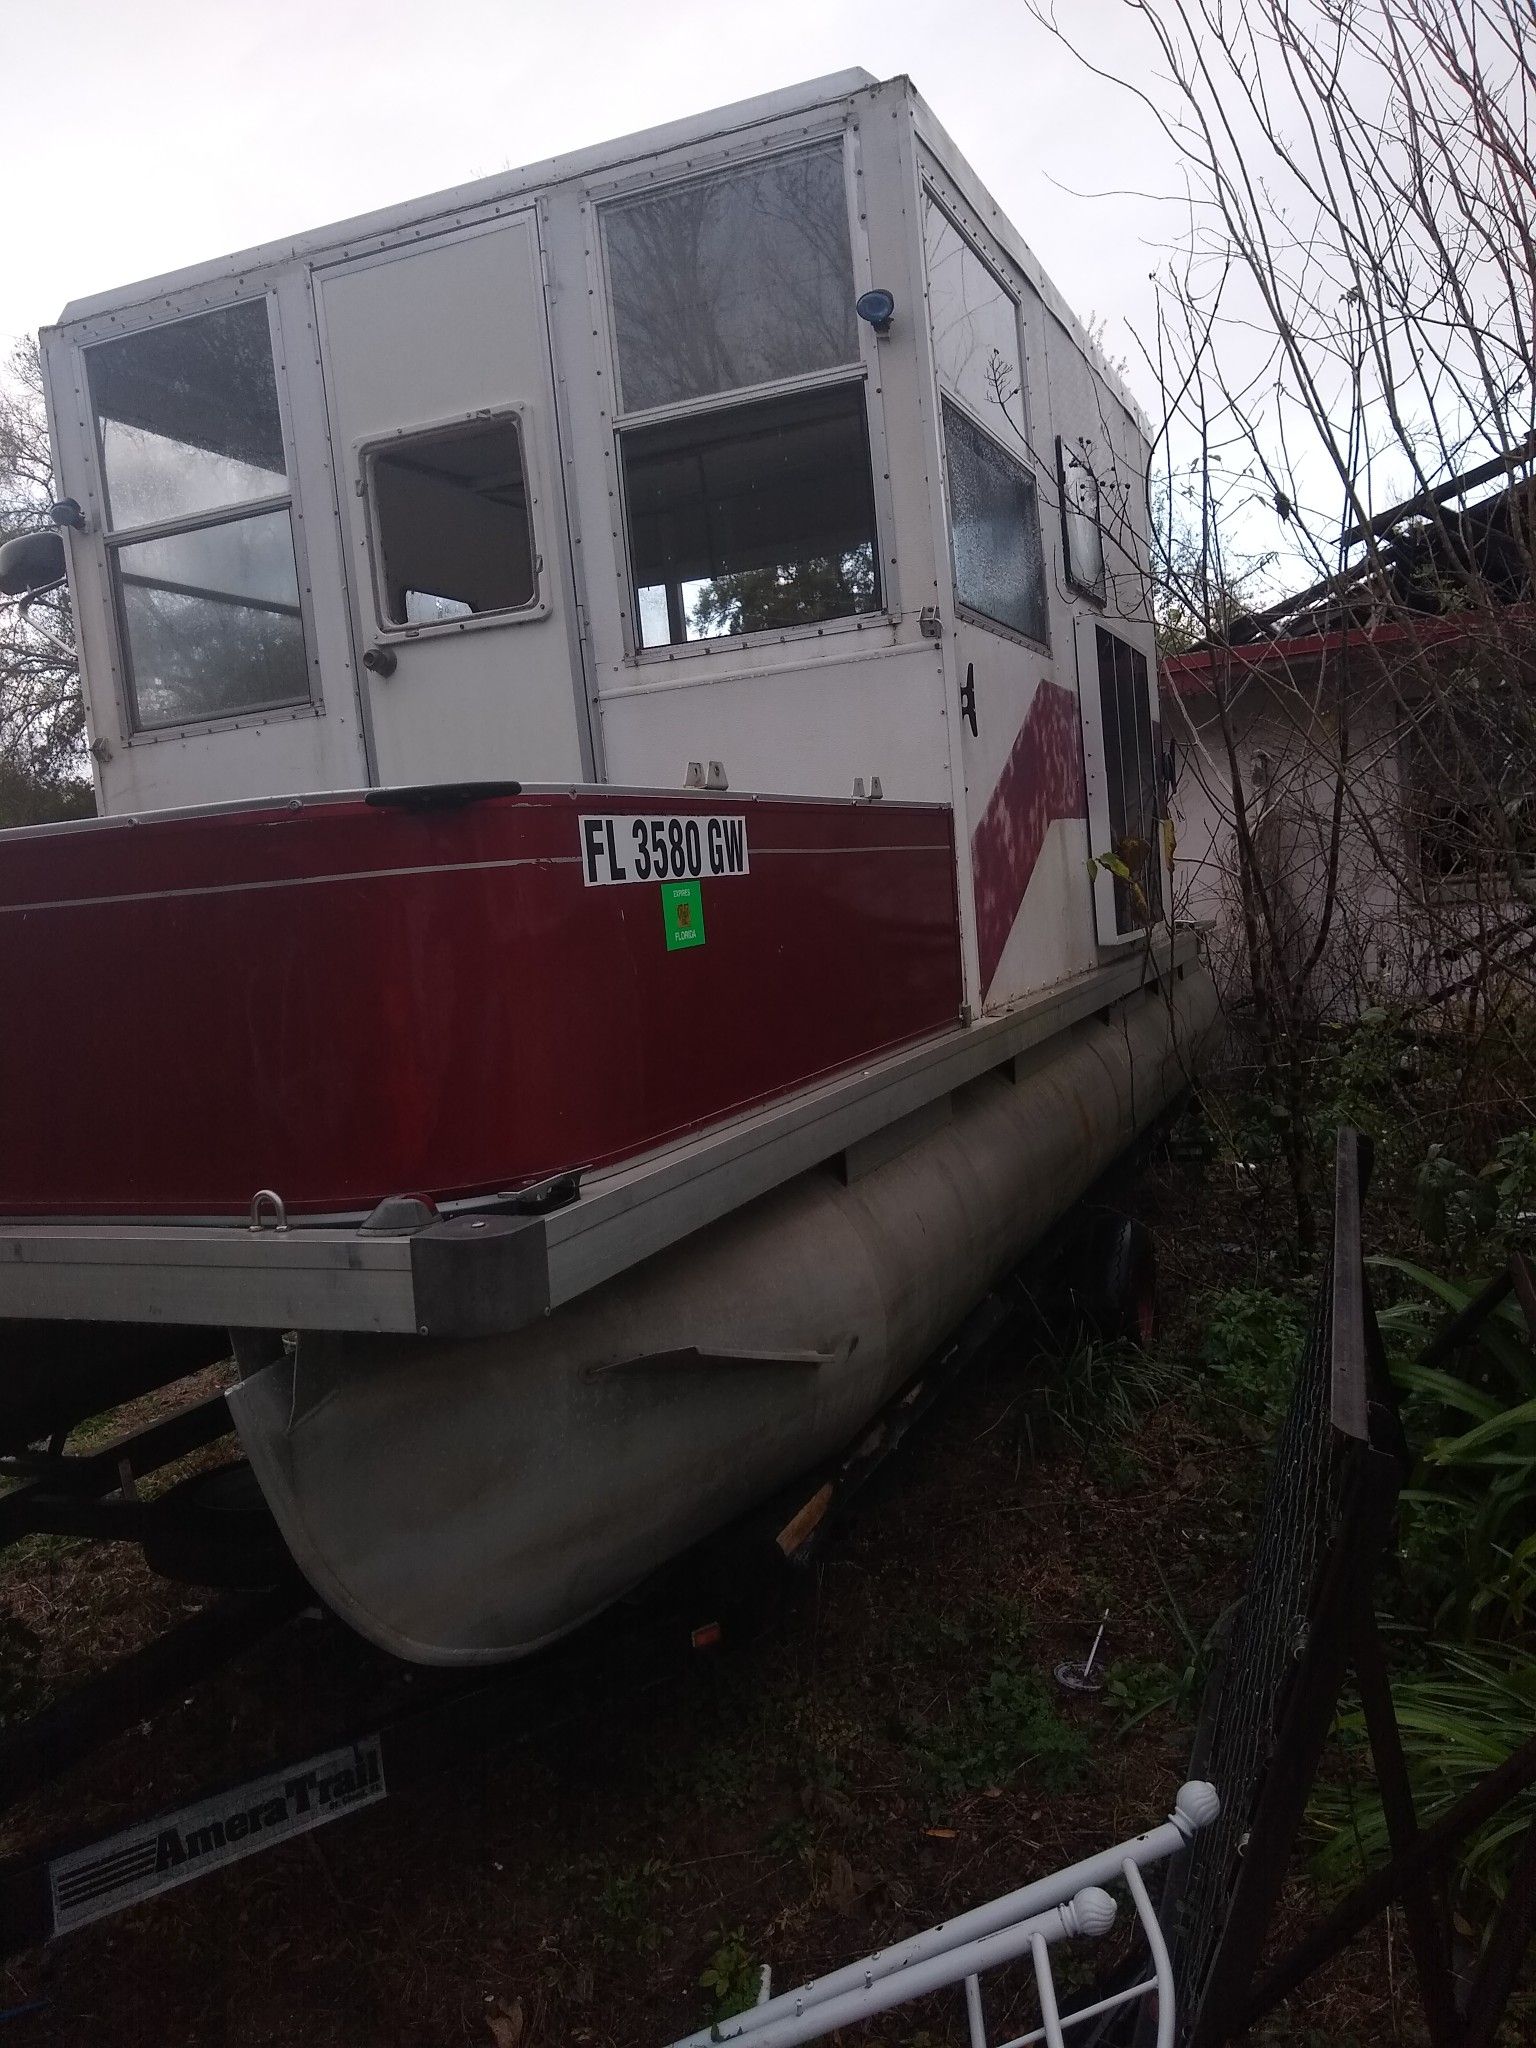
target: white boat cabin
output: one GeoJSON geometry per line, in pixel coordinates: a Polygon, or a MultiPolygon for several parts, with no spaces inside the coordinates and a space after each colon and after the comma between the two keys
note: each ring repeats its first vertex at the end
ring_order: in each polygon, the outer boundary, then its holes
{"type": "Polygon", "coordinates": [[[65,531],[100,808],[116,814],[389,784],[516,780],[936,802],[953,808],[968,1009],[999,1010],[1140,940],[1163,899],[1154,653],[1146,584],[1146,423],[909,83],[849,72],[70,306],[43,342],[65,531]],[[1132,878],[1089,863],[1116,850],[1132,878]]]}

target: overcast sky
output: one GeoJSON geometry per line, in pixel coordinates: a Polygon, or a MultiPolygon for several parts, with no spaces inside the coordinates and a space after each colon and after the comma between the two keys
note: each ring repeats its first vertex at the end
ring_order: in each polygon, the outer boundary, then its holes
{"type": "MultiPolygon", "coordinates": [[[[748,7],[718,0],[578,0],[535,6],[511,0],[75,0],[25,10],[10,0],[6,59],[10,82],[0,146],[9,205],[0,288],[0,339],[55,320],[65,301],[848,66],[910,74],[1078,314],[1106,319],[1105,343],[1152,412],[1156,401],[1125,325],[1145,326],[1161,210],[1142,201],[1072,197],[1124,185],[1167,190],[1175,180],[1164,149],[1125,96],[1086,75],[1016,1],[776,0],[748,7]]],[[[1119,0],[1061,0],[1062,19],[1121,63],[1135,51],[1132,18],[1119,0]]]]}

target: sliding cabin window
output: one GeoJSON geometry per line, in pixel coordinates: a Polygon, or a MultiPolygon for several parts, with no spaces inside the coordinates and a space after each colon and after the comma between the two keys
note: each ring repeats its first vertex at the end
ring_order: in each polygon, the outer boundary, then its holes
{"type": "Polygon", "coordinates": [[[1099,731],[1109,838],[1108,847],[1093,846],[1094,855],[1110,854],[1125,873],[1112,871],[1115,935],[1134,936],[1163,917],[1161,770],[1158,755],[1158,729],[1153,720],[1147,655],[1097,623],[1093,628],[1096,657],[1099,731]]]}
{"type": "Polygon", "coordinates": [[[620,403],[616,440],[624,498],[636,646],[643,650],[858,617],[883,608],[864,377],[860,351],[843,149],[840,139],[748,162],[604,206],[602,224],[620,403]]]}
{"type": "Polygon", "coordinates": [[[1019,303],[931,193],[925,200],[924,232],[929,318],[941,395],[945,462],[956,603],[977,622],[1049,646],[1049,612],[1038,494],[1029,444],[1019,303]]]}
{"type": "Polygon", "coordinates": [[[500,417],[395,439],[371,452],[366,465],[375,540],[375,564],[381,622],[391,626],[420,626],[522,609],[537,598],[537,576],[520,427],[517,417],[500,417]]]}
{"type": "Polygon", "coordinates": [[[145,732],[307,705],[312,696],[294,544],[290,487],[266,301],[254,299],[94,345],[85,358],[106,502],[106,549],[124,659],[128,720],[131,730],[145,732]]]}

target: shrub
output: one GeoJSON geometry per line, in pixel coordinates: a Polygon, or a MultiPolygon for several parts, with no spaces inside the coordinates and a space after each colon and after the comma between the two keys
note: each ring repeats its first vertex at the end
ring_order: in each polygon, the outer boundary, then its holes
{"type": "MultiPolygon", "coordinates": [[[[1420,1825],[1431,1821],[1530,1738],[1536,1719],[1536,1658],[1527,1652],[1498,1653],[1451,1646],[1436,1654],[1432,1670],[1395,1681],[1393,1699],[1420,1825]]],[[[1458,1904],[1480,1918],[1483,1904],[1504,1898],[1526,1832],[1536,1821],[1536,1787],[1530,1787],[1467,1838],[1457,1853],[1458,1904]]],[[[1375,1782],[1358,1788],[1323,1787],[1313,1805],[1328,1837],[1316,1861],[1323,1875],[1342,1880],[1353,1876],[1357,1862],[1373,1868],[1388,1858],[1391,1843],[1375,1782]]],[[[1339,1732],[1349,1741],[1365,1735],[1364,1713],[1356,1711],[1340,1718],[1339,1732]]]]}
{"type": "Polygon", "coordinates": [[[699,1980],[700,1986],[710,1993],[713,2020],[722,2021],[750,2008],[756,2001],[761,1974],[746,1945],[744,1928],[736,1927],[728,1930],[716,1929],[710,1937],[715,1947],[699,1980]]]}
{"type": "Polygon", "coordinates": [[[1536,1598],[1536,1351],[1516,1304],[1507,1298],[1456,1357],[1439,1366],[1424,1366],[1414,1354],[1427,1326],[1426,1302],[1456,1314],[1478,1293],[1478,1282],[1448,1282],[1406,1261],[1379,1257],[1371,1265],[1407,1280],[1415,1293],[1380,1315],[1384,1335],[1412,1347],[1393,1361],[1394,1378],[1405,1398],[1405,1422],[1411,1441],[1421,1446],[1418,1466],[1404,1495],[1403,1546],[1428,1624],[1461,1635],[1505,1636],[1522,1626],[1536,1598]]]}
{"type": "Polygon", "coordinates": [[[1199,1358],[1234,1406],[1263,1420],[1271,1428],[1278,1426],[1288,1402],[1297,1364],[1307,1335],[1308,1311],[1296,1299],[1264,1286],[1243,1286],[1205,1297],[1203,1304],[1205,1330],[1199,1358]]]}

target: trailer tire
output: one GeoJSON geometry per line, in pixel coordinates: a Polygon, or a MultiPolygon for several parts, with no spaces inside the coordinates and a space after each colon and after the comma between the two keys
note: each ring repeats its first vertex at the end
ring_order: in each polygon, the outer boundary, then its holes
{"type": "Polygon", "coordinates": [[[1142,1222],[1107,1212],[1094,1218],[1066,1258],[1067,1291],[1075,1320],[1086,1333],[1104,1342],[1126,1343],[1143,1350],[1154,1341],[1157,1331],[1156,1253],[1152,1234],[1142,1222]]]}
{"type": "Polygon", "coordinates": [[[155,1574],[183,1584],[227,1588],[258,1588],[279,1584],[295,1572],[294,1565],[248,1464],[236,1462],[189,1475],[155,1501],[141,1541],[146,1563],[155,1574]]]}

